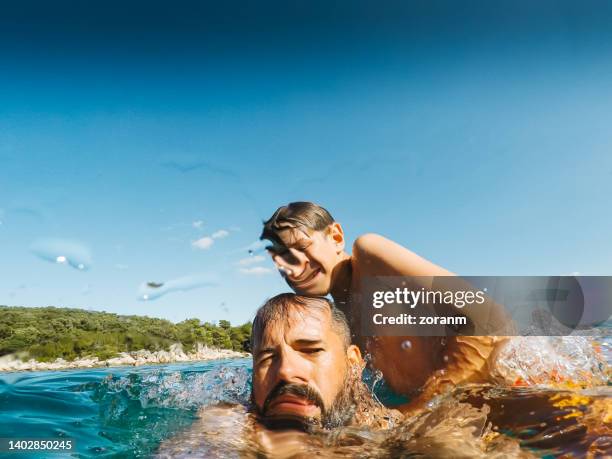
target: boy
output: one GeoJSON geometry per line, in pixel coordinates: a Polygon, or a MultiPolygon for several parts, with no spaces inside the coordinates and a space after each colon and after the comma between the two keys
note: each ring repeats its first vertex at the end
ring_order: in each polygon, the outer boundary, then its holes
{"type": "MultiPolygon", "coordinates": [[[[358,237],[353,246],[350,256],[345,250],[345,241],[342,226],[323,208],[311,202],[295,202],[280,208],[266,221],[260,239],[271,241],[268,251],[290,287],[298,294],[309,296],[323,296],[331,294],[336,304],[350,319],[353,337],[359,333],[360,298],[359,294],[363,279],[370,276],[419,276],[420,287],[430,288],[432,276],[453,276],[454,274],[380,235],[368,234],[358,237]]],[[[454,386],[462,382],[481,382],[487,380],[494,354],[504,338],[463,336],[449,337],[357,337],[357,344],[371,356],[373,366],[382,371],[385,380],[396,393],[410,395],[420,389],[421,395],[402,407],[404,412],[418,407],[445,388],[454,386]]],[[[502,324],[505,319],[502,311],[486,311],[487,318],[474,316],[475,310],[462,312],[474,323],[492,319],[502,324]]]]}

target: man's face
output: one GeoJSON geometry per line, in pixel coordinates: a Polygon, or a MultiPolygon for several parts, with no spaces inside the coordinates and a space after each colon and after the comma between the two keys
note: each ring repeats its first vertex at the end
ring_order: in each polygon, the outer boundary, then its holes
{"type": "Polygon", "coordinates": [[[330,311],[324,308],[291,307],[289,317],[268,324],[253,350],[253,402],[264,419],[296,419],[311,424],[325,424],[334,411],[338,410],[349,372],[349,363],[358,358],[358,350],[352,345],[346,351],[342,338],[333,328],[330,311]]]}
{"type": "Polygon", "coordinates": [[[328,231],[318,231],[296,228],[289,228],[281,230],[277,233],[281,243],[274,242],[268,250],[289,286],[298,294],[312,296],[323,296],[329,293],[331,286],[334,267],[341,261],[344,247],[344,241],[341,227],[337,224],[333,224],[328,231]]]}

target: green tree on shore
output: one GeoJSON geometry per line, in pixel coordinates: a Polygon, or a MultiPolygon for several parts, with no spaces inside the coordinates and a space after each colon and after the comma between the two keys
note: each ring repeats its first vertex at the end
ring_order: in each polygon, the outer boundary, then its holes
{"type": "Polygon", "coordinates": [[[221,320],[216,324],[207,322],[203,323],[197,318],[191,318],[175,324],[167,320],[142,316],[125,316],[104,312],[87,311],[79,309],[48,307],[33,308],[0,306],[0,356],[13,353],[25,352],[31,357],[41,361],[51,361],[59,357],[69,360],[80,357],[93,356],[103,359],[114,357],[120,352],[126,352],[144,349],[151,351],[168,350],[171,344],[181,342],[185,351],[192,351],[198,342],[209,346],[240,351],[248,350],[248,343],[250,339],[251,323],[246,323],[239,326],[232,326],[229,321],[221,320]]]}

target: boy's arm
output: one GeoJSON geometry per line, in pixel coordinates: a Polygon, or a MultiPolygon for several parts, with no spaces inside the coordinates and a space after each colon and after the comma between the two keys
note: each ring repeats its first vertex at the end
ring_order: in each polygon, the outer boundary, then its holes
{"type": "Polygon", "coordinates": [[[454,276],[455,274],[423,258],[400,245],[378,234],[369,233],[361,236],[354,242],[352,254],[356,262],[366,269],[365,274],[373,276],[454,276]]]}
{"type": "MultiPolygon", "coordinates": [[[[365,234],[357,239],[353,246],[353,263],[357,265],[361,276],[410,276],[415,277],[414,282],[427,289],[431,288],[435,276],[456,276],[455,274],[423,258],[400,245],[382,236],[375,234],[365,234]]],[[[460,309],[461,314],[467,316],[479,330],[507,330],[511,325],[511,320],[505,312],[503,307],[489,298],[486,302],[478,307],[460,309]]],[[[460,281],[456,279],[452,283],[455,289],[460,281]]],[[[465,281],[465,289],[473,288],[465,281]]]]}

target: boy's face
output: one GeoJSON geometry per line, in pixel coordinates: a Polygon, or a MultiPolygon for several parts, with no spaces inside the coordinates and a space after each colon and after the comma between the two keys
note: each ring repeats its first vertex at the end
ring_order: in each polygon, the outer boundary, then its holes
{"type": "Polygon", "coordinates": [[[282,230],[277,233],[282,244],[275,242],[267,249],[288,284],[296,293],[309,296],[324,296],[330,292],[332,280],[332,274],[335,267],[342,259],[344,248],[344,239],[342,229],[338,223],[334,223],[325,231],[317,231],[299,228],[289,228],[282,230]]]}

